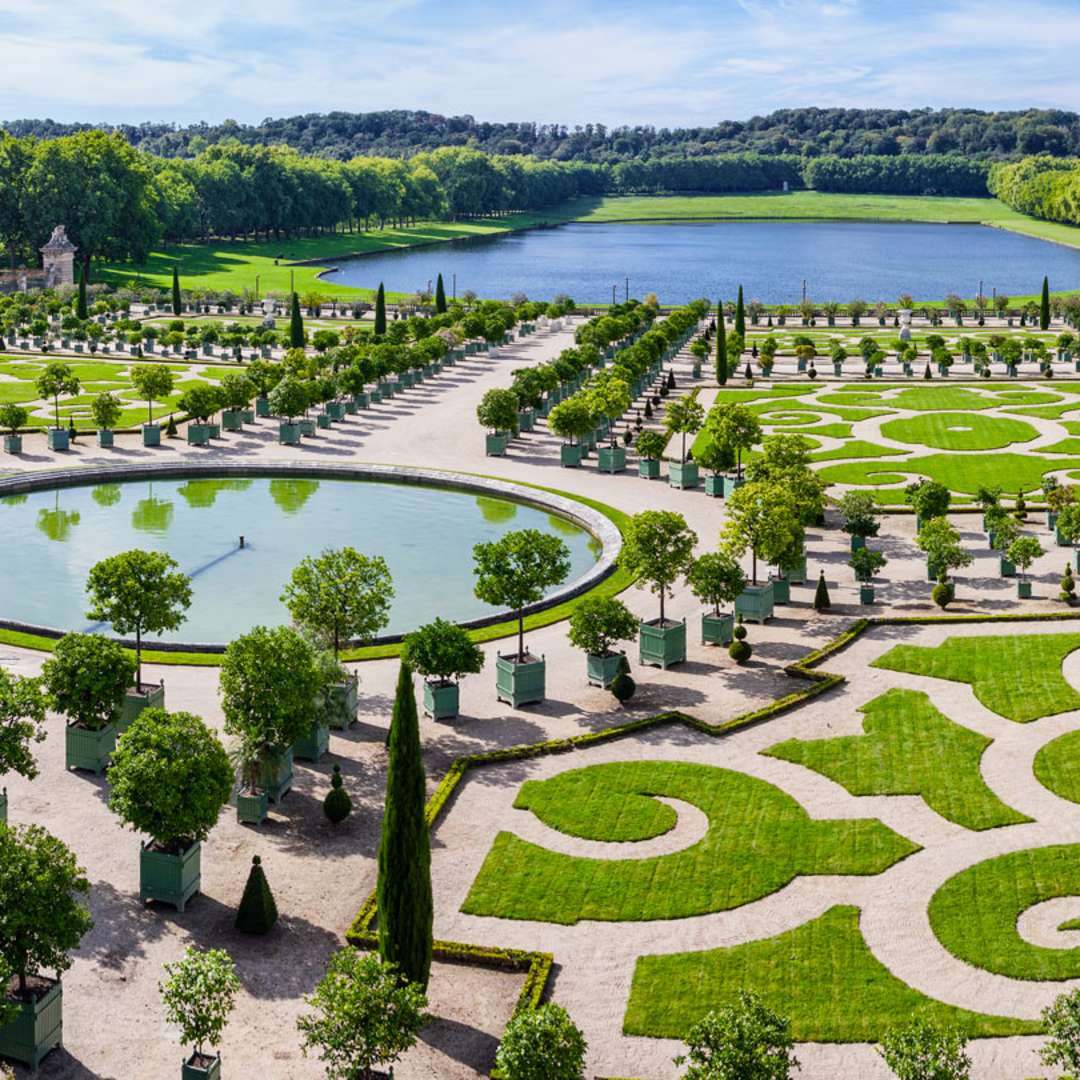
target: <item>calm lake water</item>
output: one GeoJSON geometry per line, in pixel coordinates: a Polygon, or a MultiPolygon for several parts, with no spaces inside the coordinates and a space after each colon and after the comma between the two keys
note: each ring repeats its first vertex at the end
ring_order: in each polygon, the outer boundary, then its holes
{"type": "Polygon", "coordinates": [[[565,292],[580,303],[601,303],[624,297],[629,276],[629,295],[639,297],[654,291],[663,303],[681,303],[700,296],[733,298],[741,282],[747,297],[770,303],[798,303],[805,278],[808,296],[817,301],[894,300],[904,292],[925,300],[940,300],[950,292],[974,297],[982,280],[984,293],[1036,294],[1047,274],[1054,289],[1080,288],[1080,251],[984,226],[857,222],[771,222],[765,221],[668,224],[576,224],[345,260],[328,279],[334,283],[375,288],[381,280],[389,290],[412,292],[432,286],[441,271],[449,296],[455,275],[458,295],[469,289],[482,297],[507,298],[519,292],[540,300],[565,292]]]}
{"type": "Polygon", "coordinates": [[[473,596],[472,545],[497,538],[512,529],[535,528],[560,536],[571,552],[571,582],[588,572],[599,555],[594,537],[566,519],[515,502],[433,487],[357,481],[287,478],[143,481],[42,491],[0,499],[0,529],[5,538],[5,556],[0,567],[0,613],[5,618],[67,630],[87,630],[85,584],[91,566],[104,557],[137,547],[168,552],[192,578],[193,600],[183,627],[163,639],[203,643],[225,643],[254,626],[288,624],[289,614],[278,598],[294,567],[304,556],[347,545],[387,560],[396,592],[386,633],[405,632],[440,615],[456,622],[486,616],[495,610],[473,596]],[[247,547],[237,547],[242,533],[247,547]]]}

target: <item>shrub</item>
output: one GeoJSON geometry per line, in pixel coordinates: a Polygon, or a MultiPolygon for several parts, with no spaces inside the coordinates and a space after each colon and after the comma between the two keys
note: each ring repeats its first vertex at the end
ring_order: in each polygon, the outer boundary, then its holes
{"type": "Polygon", "coordinates": [[[924,1020],[917,1019],[906,1025],[893,1030],[884,1037],[879,1051],[886,1064],[899,1080],[967,1080],[972,1063],[965,1052],[966,1040],[956,1029],[944,1029],[924,1020]]]}
{"type": "Polygon", "coordinates": [[[622,704],[631,699],[636,691],[636,683],[628,673],[620,671],[610,685],[609,690],[618,701],[622,704]]]}
{"type": "Polygon", "coordinates": [[[1076,582],[1073,575],[1071,566],[1067,564],[1063,575],[1060,582],[1060,587],[1059,600],[1071,604],[1075,601],[1076,582]]]}
{"type": "Polygon", "coordinates": [[[238,910],[235,922],[236,929],[244,933],[260,935],[268,932],[276,923],[278,916],[276,904],[258,855],[253,855],[252,864],[238,910]]]}
{"type": "Polygon", "coordinates": [[[665,623],[665,599],[671,595],[674,582],[689,571],[697,535],[689,528],[683,515],[671,511],[649,510],[633,515],[625,531],[620,561],[624,569],[638,577],[638,588],[648,587],[660,600],[660,625],[665,623]]]}
{"type": "Polygon", "coordinates": [[[0,429],[8,431],[11,435],[15,435],[21,427],[25,426],[29,418],[29,412],[25,407],[12,403],[5,403],[0,406],[0,429]]]}
{"type": "Polygon", "coordinates": [[[931,595],[933,602],[943,610],[954,600],[954,591],[951,583],[939,581],[933,588],[931,595]]]}
{"type": "Polygon", "coordinates": [[[116,642],[98,635],[69,633],[58,641],[50,658],[45,661],[42,670],[42,679],[51,709],[67,717],[73,725],[90,730],[100,730],[113,721],[122,704],[135,672],[135,664],[125,650],[116,642]]]}
{"type": "Polygon", "coordinates": [[[403,638],[402,657],[412,668],[428,678],[434,677],[442,681],[461,678],[464,674],[475,674],[482,670],[485,658],[482,650],[475,643],[464,628],[437,617],[433,622],[420,627],[403,638]]]}
{"type": "Polygon", "coordinates": [[[333,823],[337,824],[344,820],[352,812],[352,801],[344,787],[339,765],[335,764],[331,781],[331,789],[324,801],[323,807],[325,816],[333,823]]]}
{"type": "Polygon", "coordinates": [[[31,742],[42,742],[45,737],[45,719],[46,701],[38,679],[15,676],[0,666],[0,777],[11,771],[31,780],[37,776],[38,770],[30,748],[31,742]]]}
{"type": "Polygon", "coordinates": [[[583,1080],[587,1044],[581,1032],[573,1022],[564,1008],[549,1002],[538,1009],[519,1012],[508,1023],[496,1054],[496,1067],[506,1080],[583,1080]]]}
{"type": "Polygon", "coordinates": [[[576,606],[569,621],[568,637],[572,645],[594,656],[606,656],[610,654],[612,645],[618,642],[632,639],[638,633],[639,621],[623,602],[614,597],[587,596],[576,606]]]}
{"type": "Polygon", "coordinates": [[[168,979],[159,984],[167,1022],[179,1027],[183,1043],[193,1046],[196,1063],[207,1064],[210,1056],[203,1047],[212,1048],[219,1044],[241,984],[233,962],[227,951],[214,949],[204,951],[190,946],[181,960],[163,966],[168,979]]]}
{"type": "MultiPolygon", "coordinates": [[[[659,460],[663,455],[666,444],[666,440],[663,435],[655,431],[645,430],[638,435],[635,443],[635,447],[640,457],[646,460],[659,460]]],[[[652,414],[651,406],[647,401],[645,408],[645,415],[650,418],[652,414]]]]}
{"type": "Polygon", "coordinates": [[[820,572],[813,602],[814,609],[819,612],[828,610],[831,606],[831,602],[824,574],[823,568],[820,572]]]}
{"type": "Polygon", "coordinates": [[[122,412],[122,404],[119,398],[108,392],[104,392],[96,396],[91,405],[91,413],[95,423],[101,430],[111,430],[119,420],[122,412]]]}
{"type": "Polygon", "coordinates": [[[1070,1077],[1080,1074],[1080,991],[1075,990],[1057,996],[1052,1004],[1042,1012],[1042,1018],[1048,1037],[1040,1052],[1040,1058],[1045,1065],[1062,1067],[1070,1077]]]}
{"type": "Polygon", "coordinates": [[[720,615],[720,603],[732,603],[744,590],[746,583],[745,576],[737,560],[725,552],[716,552],[703,555],[693,561],[686,576],[687,582],[694,596],[712,607],[714,615],[720,615]]]}
{"type": "Polygon", "coordinates": [[[746,663],[752,655],[752,647],[749,642],[742,638],[735,638],[728,647],[729,655],[737,664],[742,665],[746,663]]]}
{"type": "Polygon", "coordinates": [[[507,389],[490,389],[483,396],[476,410],[477,419],[482,426],[494,432],[507,432],[516,435],[518,430],[518,401],[515,393],[507,389]]]}

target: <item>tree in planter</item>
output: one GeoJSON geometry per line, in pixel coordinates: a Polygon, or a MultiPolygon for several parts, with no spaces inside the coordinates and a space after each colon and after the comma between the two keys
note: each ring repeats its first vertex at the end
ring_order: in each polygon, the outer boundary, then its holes
{"type": "Polygon", "coordinates": [[[269,408],[274,415],[285,418],[291,424],[311,406],[311,394],[308,384],[290,376],[286,376],[277,383],[269,394],[269,408]]]}
{"type": "Polygon", "coordinates": [[[734,403],[716,406],[711,410],[705,426],[715,444],[726,448],[735,454],[737,466],[737,476],[742,479],[742,452],[761,442],[762,438],[761,428],[757,416],[745,406],[734,403]]]}
{"type": "Polygon", "coordinates": [[[98,635],[68,633],[58,641],[51,656],[42,665],[42,681],[50,708],[67,717],[73,726],[93,731],[102,729],[112,722],[120,709],[135,672],[135,663],[119,643],[98,635]]]}
{"type": "Polygon", "coordinates": [[[90,601],[89,619],[110,623],[118,634],[134,633],[136,637],[135,689],[141,693],[141,652],[143,635],[175,630],[184,622],[184,615],[191,602],[191,580],[178,569],[177,562],[165,553],[135,549],[103,559],[91,569],[87,582],[87,591],[90,601]]]}
{"type": "Polygon", "coordinates": [[[153,423],[153,401],[163,401],[172,393],[175,382],[173,373],[164,363],[138,365],[131,368],[130,378],[141,399],[147,401],[148,409],[147,424],[153,423]]]}
{"type": "Polygon", "coordinates": [[[54,402],[56,428],[60,428],[59,400],[61,396],[78,394],[81,384],[69,365],[60,361],[52,361],[46,367],[44,371],[37,379],[35,385],[41,398],[51,398],[54,402]]]}
{"type": "Polygon", "coordinates": [[[947,514],[951,499],[951,493],[945,485],[929,479],[922,479],[905,487],[905,501],[910,504],[921,521],[926,522],[947,514]]]}
{"type": "Polygon", "coordinates": [[[564,1008],[550,1001],[539,1008],[520,1011],[508,1023],[497,1050],[495,1064],[503,1080],[583,1080],[587,1047],[585,1039],[564,1008]]]}
{"type": "Polygon", "coordinates": [[[191,418],[205,424],[223,406],[223,395],[219,388],[205,384],[197,384],[185,390],[181,395],[177,403],[180,410],[191,418]]]}
{"type": "Polygon", "coordinates": [[[373,638],[388,624],[390,604],[395,594],[390,572],[383,557],[363,555],[350,546],[337,549],[326,549],[317,557],[306,557],[294,569],[281,597],[297,625],[332,647],[335,659],[339,658],[341,643],[353,639],[363,642],[373,638]]]}
{"type": "MultiPolygon", "coordinates": [[[[806,436],[797,435],[772,435],[763,440],[761,455],[749,464],[746,471],[747,479],[752,483],[765,482],[786,490],[798,509],[801,523],[811,524],[820,519],[824,513],[826,483],[809,465],[809,456],[812,445],[806,436]]],[[[801,553],[801,543],[796,550],[801,553]]]]}
{"type": "Polygon", "coordinates": [[[305,1002],[314,1011],[297,1018],[304,1054],[314,1049],[325,1066],[327,1080],[364,1080],[375,1066],[394,1062],[415,1043],[418,1033],[428,1020],[424,1012],[428,1002],[422,988],[404,979],[394,965],[383,962],[376,954],[362,952],[350,946],[332,955],[326,974],[305,1002]]]}
{"type": "Polygon", "coordinates": [[[1006,558],[1021,570],[1021,577],[1026,574],[1032,563],[1045,552],[1037,537],[1029,536],[1020,536],[1013,540],[1006,552],[1006,558]]]}
{"type": "Polygon", "coordinates": [[[542,600],[546,590],[562,583],[570,573],[570,553],[564,542],[557,538],[535,529],[510,531],[497,541],[480,543],[474,546],[475,596],[488,604],[513,610],[518,622],[518,661],[524,663],[527,659],[524,638],[524,607],[542,600]]]}
{"type": "Polygon", "coordinates": [[[548,425],[555,434],[567,441],[570,445],[574,444],[575,438],[579,440],[593,430],[596,424],[592,408],[582,395],[576,394],[552,408],[548,418],[548,425]]]}
{"type": "Polygon", "coordinates": [[[672,595],[674,583],[689,571],[698,537],[689,527],[683,515],[670,511],[649,510],[633,515],[625,530],[623,547],[619,559],[620,563],[627,572],[636,575],[638,588],[647,588],[659,597],[660,610],[657,626],[666,627],[665,600],[672,595]]]}
{"type": "Polygon", "coordinates": [[[518,396],[510,389],[491,389],[484,394],[476,410],[477,419],[481,425],[496,434],[507,433],[515,436],[518,431],[518,396]]]}
{"type": "Polygon", "coordinates": [[[429,979],[432,954],[433,903],[430,870],[430,833],[425,814],[426,784],[411,670],[406,662],[401,663],[388,741],[389,753],[384,811],[378,856],[377,894],[379,951],[383,960],[396,965],[404,978],[425,989],[429,979]]]}
{"type": "Polygon", "coordinates": [[[219,1044],[241,986],[233,961],[226,951],[217,949],[202,950],[190,946],[181,960],[163,966],[166,979],[159,983],[166,1021],[179,1027],[182,1041],[193,1048],[188,1064],[207,1071],[217,1058],[211,1051],[219,1044]]]}
{"type": "Polygon", "coordinates": [[[15,437],[21,428],[25,426],[29,418],[29,411],[23,406],[13,403],[4,403],[0,408],[0,429],[6,430],[10,436],[15,437]]]}
{"type": "Polygon", "coordinates": [[[752,555],[751,583],[756,585],[758,560],[762,559],[767,563],[776,563],[787,553],[802,548],[804,535],[798,506],[787,488],[773,483],[760,482],[747,484],[735,490],[728,502],[728,519],[721,533],[722,546],[732,557],[741,558],[748,550],[752,555]]]}
{"type": "Polygon", "coordinates": [[[433,687],[444,686],[452,681],[457,682],[465,675],[480,673],[484,663],[484,653],[473,641],[465,629],[440,618],[436,619],[405,636],[402,648],[402,659],[414,670],[433,682],[433,687]]]}
{"type": "Polygon", "coordinates": [[[91,411],[92,417],[98,429],[104,431],[111,431],[119,421],[122,413],[122,404],[119,398],[109,392],[102,392],[94,398],[91,404],[91,411]]]}
{"type": "Polygon", "coordinates": [[[737,1001],[709,1013],[691,1028],[686,1037],[687,1053],[676,1058],[675,1065],[690,1064],[682,1080],[787,1080],[799,1064],[793,1053],[794,1044],[788,1019],[772,1011],[756,993],[739,991],[737,1001]]]}
{"type": "Polygon", "coordinates": [[[247,409],[256,393],[256,384],[246,375],[240,372],[226,372],[220,381],[221,404],[228,410],[235,411],[247,409]]]}
{"type": "Polygon", "coordinates": [[[0,778],[11,771],[31,781],[38,775],[37,765],[31,750],[31,744],[45,739],[45,717],[46,701],[38,679],[19,677],[0,667],[0,778]]]}
{"type": "Polygon", "coordinates": [[[838,504],[842,519],[842,530],[853,538],[857,537],[863,540],[877,536],[880,528],[880,512],[872,494],[866,491],[850,490],[843,495],[838,504]]]}
{"type": "Polygon", "coordinates": [[[568,638],[573,646],[582,650],[589,656],[604,659],[612,657],[612,646],[618,642],[632,640],[638,632],[639,620],[618,598],[592,595],[582,599],[575,608],[569,620],[568,638]]]}
{"type": "Polygon", "coordinates": [[[883,1037],[879,1051],[887,1066],[899,1080],[968,1080],[972,1062],[965,1052],[967,1040],[957,1029],[943,1028],[925,1020],[916,1019],[907,1024],[893,1029],[883,1037]]]}
{"type": "Polygon", "coordinates": [[[929,566],[936,572],[938,582],[932,592],[933,601],[943,609],[954,599],[953,587],[949,580],[950,572],[970,565],[973,560],[972,555],[961,546],[959,534],[945,516],[935,516],[923,526],[916,538],[917,546],[926,554],[929,566]]]}
{"type": "Polygon", "coordinates": [[[745,576],[738,562],[725,552],[716,552],[703,555],[693,560],[687,573],[686,580],[694,596],[712,608],[712,614],[718,618],[721,614],[720,607],[722,603],[733,603],[746,586],[745,576]]]}
{"type": "Polygon", "coordinates": [[[693,397],[688,396],[671,401],[667,406],[664,419],[665,426],[670,434],[681,434],[680,464],[686,461],[686,434],[696,434],[704,424],[705,414],[703,406],[693,397]]]}
{"type": "Polygon", "coordinates": [[[644,430],[636,437],[635,448],[639,456],[644,460],[657,461],[662,458],[667,440],[658,431],[644,430]]]}
{"type": "Polygon", "coordinates": [[[865,583],[871,582],[877,573],[887,564],[887,560],[882,552],[865,548],[861,548],[852,552],[848,564],[853,569],[856,580],[865,583]]]}

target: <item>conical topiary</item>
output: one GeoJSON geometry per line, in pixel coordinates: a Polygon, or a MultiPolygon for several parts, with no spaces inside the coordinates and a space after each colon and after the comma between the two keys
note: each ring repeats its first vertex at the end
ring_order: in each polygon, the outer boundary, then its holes
{"type": "Polygon", "coordinates": [[[171,413],[166,426],[166,438],[176,438],[178,435],[178,431],[175,418],[171,413]]]}
{"type": "Polygon", "coordinates": [[[831,602],[823,569],[821,569],[815,593],[813,604],[815,610],[820,611],[828,610],[831,606],[831,602]]]}
{"type": "Polygon", "coordinates": [[[344,788],[339,765],[335,764],[331,781],[331,789],[324,801],[323,807],[326,817],[335,824],[340,823],[351,813],[352,807],[351,799],[344,788]]]}
{"type": "Polygon", "coordinates": [[[252,860],[252,865],[237,914],[235,925],[241,932],[255,934],[266,934],[277,922],[278,914],[275,901],[261,865],[261,858],[256,854],[252,860]]]}
{"type": "Polygon", "coordinates": [[[1060,583],[1060,588],[1059,599],[1064,602],[1070,604],[1074,603],[1075,597],[1076,585],[1071,566],[1066,564],[1065,571],[1060,583]]]}

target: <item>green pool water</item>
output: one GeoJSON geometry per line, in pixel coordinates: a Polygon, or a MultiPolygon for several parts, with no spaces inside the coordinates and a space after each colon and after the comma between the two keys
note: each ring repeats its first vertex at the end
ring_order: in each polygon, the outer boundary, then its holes
{"type": "Polygon", "coordinates": [[[111,629],[92,625],[86,620],[85,583],[90,567],[104,557],[136,547],[168,552],[193,579],[193,601],[184,626],[161,640],[224,644],[256,625],[286,624],[290,617],[278,598],[294,567],[304,556],[346,545],[386,559],[397,590],[386,634],[403,633],[437,616],[460,622],[489,615],[495,610],[473,596],[472,546],[515,529],[534,528],[558,535],[572,553],[570,583],[587,573],[601,554],[592,534],[563,517],[509,500],[442,488],[361,480],[253,477],[139,481],[49,490],[0,498],[0,530],[5,555],[0,566],[0,618],[66,630],[111,629]]]}

